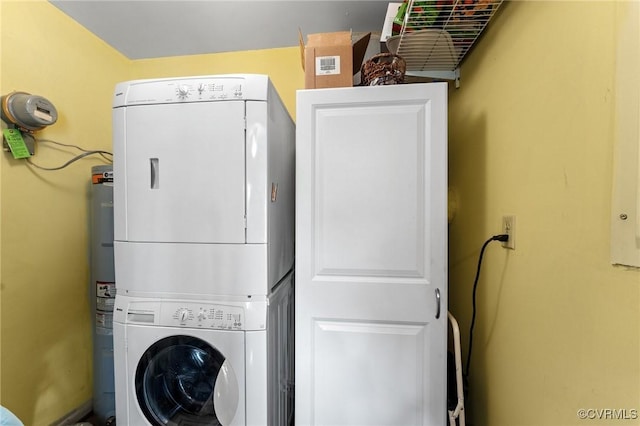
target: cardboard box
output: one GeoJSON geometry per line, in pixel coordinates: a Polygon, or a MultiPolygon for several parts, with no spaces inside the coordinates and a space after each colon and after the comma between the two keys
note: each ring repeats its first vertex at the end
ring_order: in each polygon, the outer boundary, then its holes
{"type": "Polygon", "coordinates": [[[325,33],[309,34],[305,45],[301,31],[299,31],[302,67],[305,72],[305,89],[340,87],[348,87],[353,86],[353,76],[359,71],[372,33],[368,33],[353,43],[352,35],[349,31],[325,33]]]}

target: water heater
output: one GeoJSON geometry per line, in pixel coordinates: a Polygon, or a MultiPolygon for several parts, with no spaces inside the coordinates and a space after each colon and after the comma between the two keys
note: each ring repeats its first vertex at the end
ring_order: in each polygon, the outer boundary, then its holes
{"type": "Polygon", "coordinates": [[[113,310],[115,299],[115,283],[113,237],[113,169],[111,165],[92,166],[91,199],[91,207],[90,211],[91,223],[90,246],[91,270],[90,277],[90,302],[92,318],[93,352],[93,411],[100,421],[100,425],[115,425],[115,415],[114,362],[113,355],[113,310]]]}

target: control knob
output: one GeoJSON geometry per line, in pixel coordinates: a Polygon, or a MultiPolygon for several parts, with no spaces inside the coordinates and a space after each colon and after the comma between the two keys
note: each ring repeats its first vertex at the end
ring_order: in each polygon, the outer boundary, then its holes
{"type": "Polygon", "coordinates": [[[178,317],[181,323],[182,322],[186,322],[189,316],[189,312],[188,309],[184,308],[183,308],[178,311],[178,317]]]}
{"type": "Polygon", "coordinates": [[[189,93],[189,87],[186,85],[180,85],[179,87],[178,85],[177,91],[178,97],[182,99],[186,99],[188,97],[189,93]]]}

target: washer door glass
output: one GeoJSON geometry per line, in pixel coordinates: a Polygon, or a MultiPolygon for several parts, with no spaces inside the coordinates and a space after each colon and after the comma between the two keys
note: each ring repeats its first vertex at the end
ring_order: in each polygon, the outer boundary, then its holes
{"type": "Polygon", "coordinates": [[[238,407],[239,393],[237,378],[230,364],[221,353],[203,340],[188,336],[172,336],[158,341],[145,351],[137,367],[135,381],[137,399],[140,407],[148,421],[154,426],[175,425],[220,425],[225,426],[231,423],[238,407]]]}

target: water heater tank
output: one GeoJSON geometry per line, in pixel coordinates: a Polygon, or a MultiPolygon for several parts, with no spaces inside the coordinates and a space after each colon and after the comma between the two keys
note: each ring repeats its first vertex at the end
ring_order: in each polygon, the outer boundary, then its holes
{"type": "Polygon", "coordinates": [[[108,426],[115,425],[115,399],[114,376],[113,341],[113,310],[115,299],[115,281],[113,239],[113,170],[111,165],[92,166],[90,223],[91,221],[90,248],[90,300],[92,317],[93,341],[93,412],[102,425],[108,426]]]}

